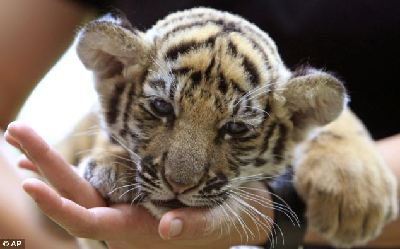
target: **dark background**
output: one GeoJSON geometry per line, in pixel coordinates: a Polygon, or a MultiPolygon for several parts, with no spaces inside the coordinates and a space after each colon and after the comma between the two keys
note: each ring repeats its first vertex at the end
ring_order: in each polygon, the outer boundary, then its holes
{"type": "MultiPolygon", "coordinates": [[[[225,0],[177,0],[173,1],[151,0],[144,1],[126,0],[103,1],[99,0],[79,0],[93,5],[107,7],[111,5],[120,9],[127,15],[132,24],[143,31],[151,27],[158,20],[172,12],[198,6],[210,7],[235,13],[254,23],[270,35],[277,45],[280,53],[287,66],[292,69],[303,64],[307,64],[333,72],[344,81],[351,97],[350,107],[365,123],[375,139],[386,137],[400,132],[400,120],[399,116],[400,98],[400,81],[399,77],[400,65],[400,0],[247,0],[243,1],[225,0]]],[[[318,249],[323,248],[307,246],[306,249],[318,249]]]]}
{"type": "Polygon", "coordinates": [[[142,30],[149,28],[157,21],[169,13],[197,6],[211,7],[232,12],[240,15],[254,23],[269,34],[275,41],[282,57],[287,66],[292,69],[302,64],[307,64],[333,72],[346,83],[351,98],[350,106],[364,122],[376,139],[388,136],[400,132],[399,106],[400,102],[400,81],[399,77],[400,55],[400,1],[392,0],[250,0],[243,1],[223,0],[194,1],[188,0],[165,1],[159,0],[138,1],[125,0],[115,0],[112,5],[125,12],[132,24],[142,30]]]}

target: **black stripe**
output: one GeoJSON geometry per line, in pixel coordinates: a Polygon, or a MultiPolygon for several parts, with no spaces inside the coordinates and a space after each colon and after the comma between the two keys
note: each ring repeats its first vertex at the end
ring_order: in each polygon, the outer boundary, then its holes
{"type": "Polygon", "coordinates": [[[233,173],[234,171],[236,176],[239,175],[240,171],[239,169],[239,165],[234,161],[230,158],[228,158],[229,169],[233,171],[233,173]]]}
{"type": "MultiPolygon", "coordinates": [[[[258,37],[263,41],[266,46],[268,46],[268,42],[264,36],[265,34],[252,27],[252,25],[244,25],[242,29],[241,23],[227,22],[227,20],[221,19],[208,19],[210,20],[194,21],[194,22],[178,26],[167,33],[165,35],[163,39],[164,40],[173,33],[196,26],[206,25],[208,23],[212,23],[219,26],[222,26],[222,32],[227,33],[236,32],[241,34],[247,38],[252,44],[255,49],[257,49],[264,59],[267,64],[269,60],[269,59],[261,45],[259,43],[252,39],[249,33],[256,33],[258,37]]],[[[233,51],[233,55],[237,54],[237,49],[230,46],[234,45],[231,41],[227,46],[233,51]]],[[[271,67],[268,63],[267,65],[267,69],[271,67]]],[[[272,48],[270,48],[272,52],[274,52],[272,48]]]]}
{"type": "Polygon", "coordinates": [[[257,68],[253,62],[249,60],[249,58],[243,55],[243,62],[242,64],[247,72],[248,72],[248,77],[251,84],[254,87],[260,84],[260,77],[257,68]]]}
{"type": "Polygon", "coordinates": [[[233,159],[237,161],[240,165],[240,166],[244,166],[249,164],[251,161],[246,159],[243,159],[239,158],[239,157],[236,152],[235,155],[232,155],[233,159]]]}
{"type": "Polygon", "coordinates": [[[135,92],[135,84],[133,83],[132,82],[127,96],[127,100],[125,108],[124,116],[123,120],[125,125],[124,128],[128,130],[128,126],[127,123],[129,116],[130,110],[131,112],[131,107],[133,100],[135,92]]]}
{"type": "MultiPolygon", "coordinates": [[[[143,117],[142,121],[143,120],[156,120],[160,119],[156,116],[146,108],[143,104],[139,104],[139,108],[145,113],[143,114],[147,114],[146,116],[148,117],[143,117]]],[[[139,123],[139,129],[140,127],[141,123],[140,125],[139,123]]]]}
{"type": "MultiPolygon", "coordinates": [[[[112,144],[119,145],[118,141],[110,134],[109,133],[109,137],[108,135],[110,143],[112,144]]],[[[74,164],[72,165],[76,165],[78,164],[74,164]]]]}
{"type": "Polygon", "coordinates": [[[144,72],[142,74],[140,78],[140,82],[139,82],[141,86],[143,84],[147,77],[149,73],[150,72],[148,68],[146,68],[144,72]]]}
{"type": "Polygon", "coordinates": [[[271,107],[269,103],[269,99],[267,97],[266,105],[264,109],[264,119],[268,118],[271,112],[271,107]]]}
{"type": "Polygon", "coordinates": [[[272,151],[274,159],[275,162],[278,163],[282,161],[283,159],[283,154],[285,147],[285,142],[287,138],[287,136],[288,130],[286,126],[282,124],[279,124],[278,129],[279,127],[278,134],[278,138],[274,146],[272,151]]]}
{"type": "MultiPolygon", "coordinates": [[[[181,15],[174,18],[170,18],[167,22],[166,20],[165,23],[160,27],[166,27],[172,23],[176,23],[182,21],[183,19],[188,17],[188,16],[186,13],[185,15],[181,15]]],[[[199,18],[203,17],[205,13],[200,13],[196,14],[190,14],[189,18],[190,17],[192,19],[199,18]]]]}
{"type": "Polygon", "coordinates": [[[239,84],[235,81],[231,79],[230,82],[232,86],[234,89],[235,90],[239,92],[240,94],[244,94],[245,92],[244,90],[240,88],[239,84]]]}
{"type": "Polygon", "coordinates": [[[233,115],[237,115],[238,112],[240,108],[240,104],[236,102],[235,102],[233,111],[233,115]]]}
{"type": "Polygon", "coordinates": [[[255,167],[265,166],[263,165],[267,164],[268,161],[264,159],[260,158],[256,158],[255,161],[255,167]]]}
{"type": "Polygon", "coordinates": [[[268,65],[269,59],[269,58],[265,52],[264,50],[259,43],[247,36],[246,37],[251,43],[254,49],[256,49],[261,55],[262,56],[267,67],[268,70],[270,67],[269,63],[268,65]]]}
{"type": "Polygon", "coordinates": [[[193,71],[190,77],[192,81],[193,84],[196,85],[200,84],[201,78],[202,80],[202,75],[201,71],[195,71],[194,73],[193,71]]]}
{"type": "MultiPolygon", "coordinates": [[[[260,84],[260,79],[257,68],[256,67],[246,56],[242,55],[240,56],[243,56],[243,65],[245,68],[249,73],[249,79],[253,85],[254,83],[260,84]]],[[[268,58],[261,46],[254,40],[244,32],[238,27],[234,28],[236,29],[231,30],[231,31],[240,33],[251,43],[253,48],[257,50],[262,56],[266,64],[268,62],[268,58]]],[[[228,48],[231,52],[234,57],[237,57],[239,54],[237,47],[233,42],[232,40],[229,40],[228,44],[228,48]]],[[[269,68],[269,65],[267,65],[267,68],[269,68]]],[[[249,26],[248,28],[252,30],[249,26]]]]}
{"type": "Polygon", "coordinates": [[[237,32],[241,33],[241,30],[239,26],[232,22],[225,22],[227,21],[223,19],[211,20],[213,19],[209,19],[207,20],[195,21],[177,26],[163,35],[162,42],[163,42],[169,38],[169,37],[175,33],[180,32],[184,30],[192,28],[196,26],[205,26],[208,24],[213,24],[220,27],[224,33],[237,32]]]}
{"type": "Polygon", "coordinates": [[[169,49],[166,54],[165,59],[176,60],[179,54],[181,54],[186,53],[194,48],[198,43],[194,41],[190,41],[190,42],[183,43],[178,45],[179,46],[174,46],[174,47],[169,49]]]}
{"type": "Polygon", "coordinates": [[[160,187],[156,184],[155,184],[153,180],[155,179],[148,179],[144,176],[142,172],[138,172],[138,175],[142,181],[148,184],[157,189],[160,187]]]}
{"type": "Polygon", "coordinates": [[[201,42],[193,41],[191,41],[179,44],[171,48],[166,52],[165,59],[168,60],[175,60],[178,58],[179,54],[184,54],[192,50],[195,50],[201,47],[206,47],[213,46],[217,35],[215,35],[210,37],[206,40],[201,42]]]}
{"type": "Polygon", "coordinates": [[[152,178],[157,179],[159,178],[153,164],[153,158],[151,156],[147,156],[143,158],[142,163],[142,169],[143,173],[148,173],[152,178]]]}
{"type": "Polygon", "coordinates": [[[172,73],[176,75],[184,75],[188,73],[191,69],[192,68],[186,67],[183,67],[179,68],[175,68],[171,70],[172,73]]]}
{"type": "Polygon", "coordinates": [[[244,111],[245,113],[249,113],[256,114],[256,112],[254,108],[252,108],[252,101],[250,99],[246,98],[245,108],[244,111]]]}
{"type": "Polygon", "coordinates": [[[228,43],[228,48],[234,57],[237,57],[238,53],[238,51],[236,45],[234,44],[233,43],[230,39],[228,43]]]}
{"type": "MultiPolygon", "coordinates": [[[[242,33],[242,31],[240,27],[241,26],[236,25],[236,23],[232,22],[225,22],[227,21],[222,19],[223,30],[225,33],[229,33],[234,32],[242,33]]],[[[220,20],[215,21],[217,22],[220,20]]]]}
{"type": "MultiPolygon", "coordinates": [[[[180,67],[182,68],[178,68],[172,69],[172,73],[179,76],[180,75],[185,75],[189,73],[192,69],[188,67],[180,67]]],[[[174,100],[174,97],[177,86],[177,80],[174,80],[171,84],[169,92],[169,98],[170,100],[174,100]]]]}
{"type": "MultiPolygon", "coordinates": [[[[258,52],[263,58],[266,64],[268,61],[268,57],[265,52],[259,44],[245,33],[238,29],[238,30],[234,32],[240,32],[252,45],[252,47],[258,51],[258,52]]],[[[234,57],[237,57],[239,53],[237,47],[233,42],[231,39],[228,43],[228,48],[231,52],[234,57]]],[[[250,70],[248,68],[247,71],[252,72],[253,75],[256,75],[256,78],[253,80],[257,83],[259,83],[259,78],[258,74],[255,74],[254,71],[256,69],[254,65],[254,63],[251,67],[251,65],[247,65],[249,66],[250,70]],[[253,71],[251,71],[251,68],[252,67],[253,67],[253,71]]],[[[244,57],[244,61],[243,62],[245,68],[247,63],[248,64],[249,62],[248,58],[247,58],[242,55],[244,57]]],[[[267,65],[267,70],[269,67],[269,65],[267,65]]]]}
{"type": "Polygon", "coordinates": [[[244,145],[240,146],[242,145],[235,145],[235,149],[237,149],[241,151],[242,152],[247,152],[251,150],[254,150],[255,148],[255,146],[251,145],[246,145],[248,146],[244,145]]]}
{"type": "Polygon", "coordinates": [[[219,75],[218,80],[219,78],[218,85],[218,89],[220,90],[222,94],[226,94],[228,88],[226,80],[223,74],[220,71],[219,75]]]}
{"type": "Polygon", "coordinates": [[[249,136],[243,137],[233,138],[233,141],[238,142],[247,142],[255,139],[259,137],[259,136],[258,132],[257,134],[253,134],[249,136]]]}
{"type": "Polygon", "coordinates": [[[132,82],[130,86],[129,91],[127,95],[127,100],[124,112],[123,118],[123,122],[124,128],[120,131],[120,135],[123,137],[125,137],[129,130],[128,121],[130,111],[131,113],[131,108],[135,92],[135,84],[132,82]]]}
{"type": "Polygon", "coordinates": [[[202,189],[202,193],[205,193],[210,192],[213,190],[219,190],[228,183],[227,177],[225,175],[221,174],[220,175],[216,177],[211,179],[212,181],[207,182],[205,187],[202,189]]]}
{"type": "Polygon", "coordinates": [[[206,25],[208,21],[206,20],[200,20],[202,21],[197,21],[185,24],[179,25],[174,28],[163,35],[162,42],[166,40],[172,35],[177,32],[179,32],[185,30],[185,29],[189,29],[195,26],[201,26],[206,25]]]}
{"type": "Polygon", "coordinates": [[[108,110],[106,112],[106,119],[108,124],[111,125],[115,123],[119,114],[119,106],[121,94],[122,94],[125,88],[126,84],[124,83],[119,83],[115,85],[112,95],[108,102],[108,107],[107,105],[108,110]]]}
{"type": "Polygon", "coordinates": [[[214,56],[211,60],[211,61],[207,67],[204,74],[205,79],[209,79],[211,72],[211,71],[215,64],[215,58],[214,56]]]}
{"type": "Polygon", "coordinates": [[[121,137],[125,137],[128,133],[128,130],[126,128],[122,128],[119,132],[119,134],[121,137]]]}
{"type": "Polygon", "coordinates": [[[266,130],[262,146],[261,145],[260,155],[264,153],[264,152],[268,150],[269,146],[270,138],[272,135],[277,125],[276,123],[272,123],[274,124],[270,125],[268,129],[266,130]]]}

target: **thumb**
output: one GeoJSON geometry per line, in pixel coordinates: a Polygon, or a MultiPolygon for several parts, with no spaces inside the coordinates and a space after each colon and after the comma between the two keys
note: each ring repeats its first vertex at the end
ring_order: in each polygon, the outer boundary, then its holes
{"type": "Polygon", "coordinates": [[[214,223],[211,216],[209,211],[202,209],[182,208],[184,209],[179,209],[170,211],[163,215],[160,221],[159,226],[159,234],[163,239],[168,240],[175,239],[184,240],[197,239],[211,235],[215,229],[214,223]]]}

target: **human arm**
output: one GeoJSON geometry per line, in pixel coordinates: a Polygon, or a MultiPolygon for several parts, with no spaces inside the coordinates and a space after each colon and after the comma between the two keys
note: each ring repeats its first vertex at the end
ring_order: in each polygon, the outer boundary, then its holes
{"type": "Polygon", "coordinates": [[[13,120],[24,101],[39,80],[57,60],[73,39],[79,24],[90,15],[90,10],[86,8],[76,4],[72,1],[58,0],[13,0],[11,1],[2,1],[0,5],[0,100],[0,130],[6,128],[7,124],[13,120]]]}
{"type": "MultiPolygon", "coordinates": [[[[1,131],[6,128],[7,124],[14,119],[20,107],[37,82],[41,78],[67,47],[73,38],[77,27],[89,13],[89,9],[74,4],[70,1],[56,0],[13,0],[11,1],[1,1],[0,6],[0,131],[0,140],[4,139],[1,131]]],[[[20,187],[22,180],[21,176],[6,158],[8,153],[0,142],[0,238],[25,238],[29,243],[28,248],[76,248],[75,242],[69,236],[44,221],[33,206],[32,202],[20,187]]]]}

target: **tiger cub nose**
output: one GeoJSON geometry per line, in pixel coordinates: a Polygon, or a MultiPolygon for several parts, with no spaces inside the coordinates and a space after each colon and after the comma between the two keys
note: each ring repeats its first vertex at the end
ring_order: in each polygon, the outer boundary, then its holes
{"type": "Polygon", "coordinates": [[[166,175],[166,180],[169,186],[174,193],[179,194],[183,193],[188,190],[197,186],[198,184],[198,182],[192,181],[188,181],[182,182],[184,181],[179,181],[170,176],[166,175]]]}

